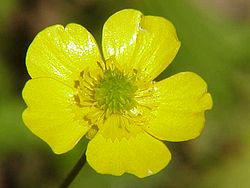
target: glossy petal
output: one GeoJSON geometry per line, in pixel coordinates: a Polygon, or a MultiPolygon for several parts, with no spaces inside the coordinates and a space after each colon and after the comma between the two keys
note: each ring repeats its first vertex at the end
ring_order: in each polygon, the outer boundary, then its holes
{"type": "Polygon", "coordinates": [[[23,97],[28,107],[23,114],[23,119],[26,126],[36,135],[48,143],[55,153],[59,153],[58,154],[66,152],[73,148],[80,138],[85,134],[88,129],[88,126],[85,126],[83,122],[77,119],[75,114],[73,113],[74,109],[74,103],[73,99],[74,91],[69,87],[53,79],[47,78],[35,78],[37,79],[32,79],[27,82],[23,91],[23,97]]]}
{"type": "Polygon", "coordinates": [[[103,47],[104,59],[115,58],[118,64],[127,71],[131,71],[135,68],[140,76],[146,79],[151,80],[160,74],[171,62],[175,56],[180,46],[180,42],[178,40],[175,29],[171,22],[162,17],[150,16],[143,16],[141,12],[129,9],[125,9],[111,16],[106,22],[103,29],[103,39],[102,43],[103,47]]]}
{"type": "Polygon", "coordinates": [[[205,82],[197,75],[193,73],[189,72],[184,72],[175,75],[162,81],[157,84],[160,94],[160,104],[158,109],[154,114],[156,118],[144,127],[148,132],[159,139],[171,141],[182,141],[192,139],[198,136],[203,128],[205,119],[204,116],[204,111],[212,108],[212,100],[210,95],[207,91],[207,86],[205,82]]]}
{"type": "Polygon", "coordinates": [[[63,81],[71,86],[74,80],[78,78],[81,71],[88,69],[94,69],[98,67],[96,61],[102,61],[97,45],[94,39],[90,33],[83,27],[77,24],[70,24],[65,27],[58,25],[50,26],[39,33],[35,38],[31,44],[28,50],[26,58],[26,62],[27,68],[29,73],[32,78],[41,77],[49,77],[57,79],[63,81]]]}
{"type": "Polygon", "coordinates": [[[160,141],[154,138],[148,134],[143,131],[136,131],[129,136],[125,136],[128,132],[120,127],[116,120],[107,120],[107,122],[94,138],[89,142],[87,150],[87,161],[97,172],[106,174],[110,174],[118,176],[126,172],[133,174],[141,178],[157,173],[167,165],[171,158],[171,154],[165,145],[160,141]],[[111,134],[114,132],[118,135],[117,138],[108,135],[107,132],[111,134]],[[125,135],[123,137],[120,135],[125,135]]]}

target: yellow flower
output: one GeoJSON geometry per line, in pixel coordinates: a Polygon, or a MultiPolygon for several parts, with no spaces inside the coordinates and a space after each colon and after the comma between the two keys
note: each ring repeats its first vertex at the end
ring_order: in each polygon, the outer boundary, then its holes
{"type": "Polygon", "coordinates": [[[86,154],[88,163],[99,173],[121,175],[126,172],[141,177],[145,177],[157,173],[167,165],[171,158],[170,152],[162,141],[183,141],[195,138],[200,134],[204,124],[204,111],[212,108],[212,100],[210,95],[207,91],[207,85],[199,76],[191,72],[183,72],[158,82],[153,81],[171,62],[175,56],[180,46],[175,29],[171,22],[161,17],[151,16],[145,16],[137,10],[127,9],[116,13],[109,18],[104,25],[103,30],[102,46],[103,56],[102,56],[92,35],[83,27],[77,24],[70,24],[65,27],[57,25],[46,28],[37,35],[28,50],[26,60],[27,69],[32,79],[27,82],[23,91],[23,97],[28,107],[23,114],[23,119],[28,128],[35,134],[49,144],[53,151],[58,154],[64,153],[72,149],[84,135],[90,139],[86,154]]]}

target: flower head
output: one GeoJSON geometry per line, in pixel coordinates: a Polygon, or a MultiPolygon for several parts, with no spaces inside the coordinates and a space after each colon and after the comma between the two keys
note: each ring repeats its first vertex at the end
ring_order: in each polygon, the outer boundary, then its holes
{"type": "Polygon", "coordinates": [[[84,135],[90,139],[87,148],[87,161],[97,172],[120,175],[126,172],[141,177],[149,176],[158,172],[166,166],[170,160],[171,156],[170,152],[162,141],[182,141],[192,139],[199,135],[204,125],[204,112],[212,107],[212,100],[210,95],[207,91],[207,84],[197,75],[190,72],[183,72],[158,82],[153,81],[171,62],[177,53],[180,46],[175,29],[171,22],[161,17],[151,16],[145,16],[137,10],[128,9],[117,12],[104,23],[102,45],[103,57],[92,35],[83,27],[77,24],[70,24],[65,27],[57,25],[46,28],[37,35],[28,49],[26,63],[28,71],[32,79],[27,82],[23,91],[23,97],[28,107],[23,114],[23,119],[28,128],[35,134],[48,143],[54,152],[60,154],[71,150],[84,135]]]}

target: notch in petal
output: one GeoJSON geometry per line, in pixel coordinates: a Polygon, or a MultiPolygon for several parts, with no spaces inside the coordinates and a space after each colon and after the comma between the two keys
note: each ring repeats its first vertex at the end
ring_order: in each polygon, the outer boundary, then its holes
{"type": "Polygon", "coordinates": [[[101,62],[102,60],[98,47],[93,37],[85,28],[80,25],[71,23],[66,26],[65,28],[61,25],[56,25],[48,27],[39,33],[37,35],[29,47],[26,58],[26,62],[27,68],[29,73],[32,78],[43,77],[48,77],[63,81],[65,83],[73,87],[74,80],[78,78],[81,71],[87,69],[98,69],[98,66],[96,62],[101,62]]]}
{"type": "Polygon", "coordinates": [[[152,80],[160,74],[172,61],[177,53],[180,46],[180,43],[177,37],[175,28],[171,22],[162,17],[152,16],[145,16],[139,11],[130,9],[126,9],[116,13],[109,18],[104,25],[103,32],[103,39],[102,41],[103,51],[105,59],[116,58],[117,63],[121,65],[125,71],[137,70],[141,77],[148,80],[152,80]]]}

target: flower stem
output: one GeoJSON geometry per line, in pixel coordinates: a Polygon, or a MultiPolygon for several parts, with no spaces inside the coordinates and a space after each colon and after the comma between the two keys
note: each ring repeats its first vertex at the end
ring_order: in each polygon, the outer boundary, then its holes
{"type": "Polygon", "coordinates": [[[78,174],[86,162],[86,150],[85,150],[80,158],[73,168],[67,176],[62,183],[59,188],[66,188],[71,184],[78,174]]]}

